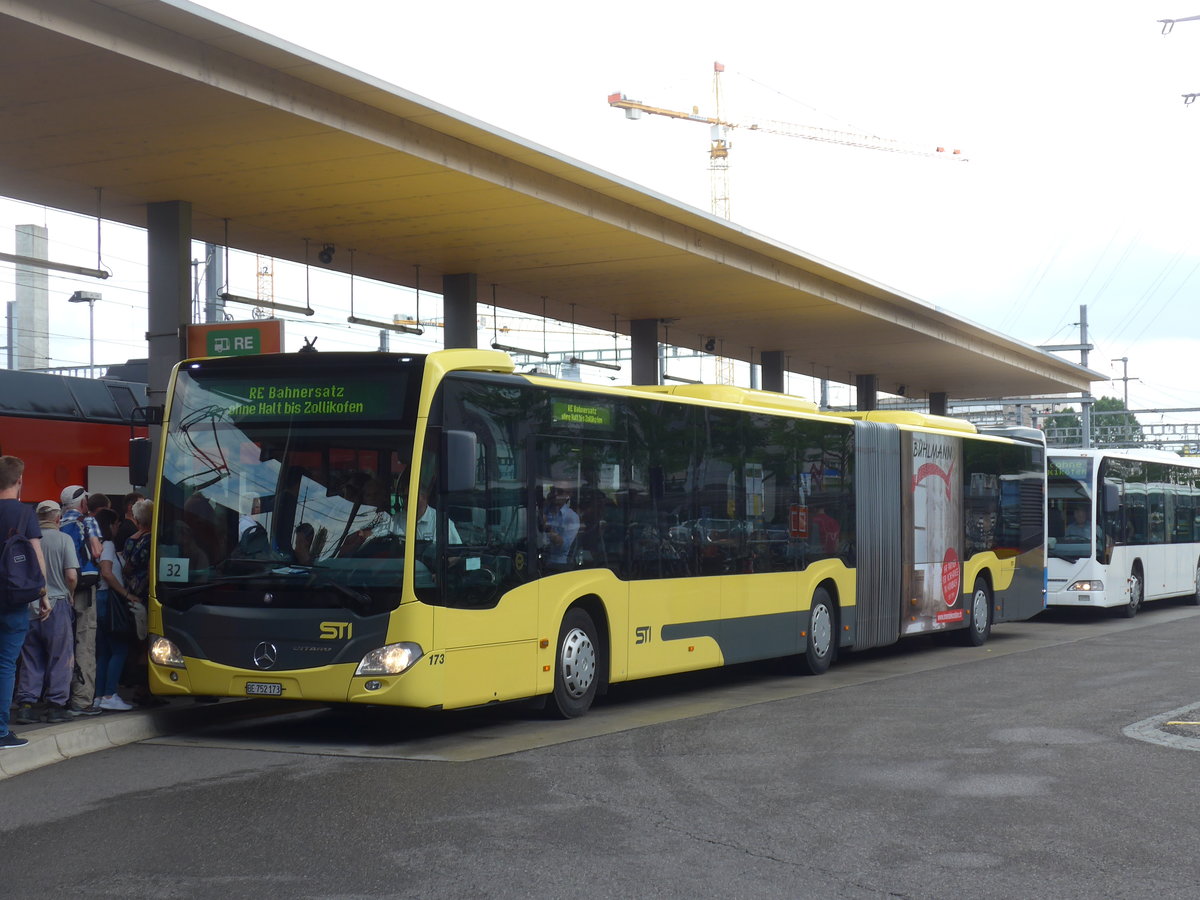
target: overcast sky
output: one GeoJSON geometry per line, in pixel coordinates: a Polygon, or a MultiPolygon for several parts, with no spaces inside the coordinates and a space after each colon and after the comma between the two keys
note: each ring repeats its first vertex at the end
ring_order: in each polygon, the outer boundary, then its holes
{"type": "MultiPolygon", "coordinates": [[[[560,2],[404,2],[397,0],[205,0],[203,5],[275,36],[700,209],[710,208],[706,126],[654,116],[631,122],[605,102],[616,90],[655,106],[713,113],[713,61],[723,62],[721,117],[745,125],[768,119],[881,135],[921,146],[959,148],[969,162],[911,157],[736,129],[730,159],[732,218],[737,224],[1029,344],[1074,343],[1081,304],[1088,306],[1093,368],[1119,376],[1126,356],[1134,408],[1200,406],[1194,360],[1200,359],[1197,292],[1200,287],[1200,182],[1192,176],[1200,138],[1200,103],[1188,108],[1180,95],[1200,89],[1200,22],[1181,22],[1166,36],[1157,20],[1200,15],[1196,3],[1093,0],[1019,0],[1005,4],[949,2],[728,2],[564,4],[560,2]]],[[[30,213],[27,207],[4,211],[0,229],[30,213]]],[[[1121,382],[1095,384],[1094,392],[1121,395],[1121,382]]],[[[116,343],[97,358],[129,356],[116,343]]]]}

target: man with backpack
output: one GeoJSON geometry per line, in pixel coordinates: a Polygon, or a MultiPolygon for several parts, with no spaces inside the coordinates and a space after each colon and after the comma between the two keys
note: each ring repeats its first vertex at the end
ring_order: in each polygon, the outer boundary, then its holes
{"type": "Polygon", "coordinates": [[[9,729],[9,711],[14,689],[16,662],[29,626],[29,601],[40,599],[40,609],[49,614],[44,578],[45,564],[41,547],[41,531],[33,511],[20,501],[24,467],[23,460],[12,456],[0,456],[0,537],[4,542],[4,552],[0,557],[0,678],[0,750],[19,748],[29,743],[9,729]],[[27,548],[32,548],[37,565],[36,578],[29,564],[27,548]],[[38,577],[42,580],[40,587],[36,587],[38,577]]]}
{"type": "Polygon", "coordinates": [[[97,622],[94,598],[99,575],[98,562],[102,552],[101,534],[98,523],[88,512],[86,489],[79,485],[70,485],[61,491],[60,502],[62,509],[60,531],[74,540],[79,566],[79,579],[74,591],[73,604],[75,620],[75,665],[76,673],[67,710],[68,715],[99,715],[102,711],[95,701],[97,622]]]}
{"type": "Polygon", "coordinates": [[[42,552],[46,567],[44,571],[50,611],[46,613],[44,604],[30,609],[31,621],[21,654],[21,670],[16,693],[18,710],[14,721],[20,724],[34,724],[42,718],[37,704],[44,699],[46,706],[46,722],[53,723],[69,721],[66,705],[71,695],[74,657],[70,601],[78,578],[78,562],[72,540],[60,531],[60,505],[52,500],[45,500],[37,505],[38,523],[42,531],[42,552]]]}

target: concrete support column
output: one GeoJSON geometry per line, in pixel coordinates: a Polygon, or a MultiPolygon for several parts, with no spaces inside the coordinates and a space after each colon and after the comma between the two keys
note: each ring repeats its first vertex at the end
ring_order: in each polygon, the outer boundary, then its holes
{"type": "Polygon", "coordinates": [[[149,406],[162,406],[165,402],[166,391],[172,367],[186,355],[186,339],[185,326],[191,322],[191,265],[192,207],[189,201],[168,201],[147,204],[148,316],[147,342],[149,359],[147,392],[149,406]]]}
{"type": "Polygon", "coordinates": [[[762,389],[770,391],[784,393],[786,374],[784,369],[785,363],[783,351],[762,351],[760,357],[762,380],[762,389]]]}
{"type": "Polygon", "coordinates": [[[943,416],[948,415],[948,392],[932,392],[929,396],[929,410],[930,414],[943,416]]]}
{"type": "MultiPolygon", "coordinates": [[[[191,263],[192,207],[189,201],[167,201],[147,204],[148,328],[146,335],[148,350],[147,404],[151,407],[164,407],[171,370],[186,354],[186,328],[191,318],[191,263]]],[[[152,425],[148,430],[152,460],[157,459],[162,437],[161,426],[152,425]]]]}
{"type": "Polygon", "coordinates": [[[659,385],[658,319],[631,320],[631,376],[633,385],[659,385]]]}
{"type": "Polygon", "coordinates": [[[856,375],[857,400],[856,409],[860,411],[871,411],[877,409],[877,390],[878,376],[873,374],[856,375]]]}
{"type": "Polygon", "coordinates": [[[477,307],[477,275],[474,273],[444,274],[442,281],[445,320],[444,335],[444,348],[449,349],[476,349],[478,344],[477,307]]]}

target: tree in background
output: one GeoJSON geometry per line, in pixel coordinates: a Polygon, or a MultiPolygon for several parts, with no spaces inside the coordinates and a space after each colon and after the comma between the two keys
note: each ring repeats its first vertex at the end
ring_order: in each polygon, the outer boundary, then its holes
{"type": "MultiPolygon", "coordinates": [[[[1115,397],[1100,397],[1094,401],[1092,412],[1092,446],[1136,446],[1143,443],[1144,437],[1142,428],[1135,415],[1127,410],[1124,401],[1115,397]]],[[[1044,420],[1043,425],[1049,444],[1056,446],[1080,446],[1082,442],[1082,422],[1079,412],[1069,408],[1058,411],[1044,420]]]]}

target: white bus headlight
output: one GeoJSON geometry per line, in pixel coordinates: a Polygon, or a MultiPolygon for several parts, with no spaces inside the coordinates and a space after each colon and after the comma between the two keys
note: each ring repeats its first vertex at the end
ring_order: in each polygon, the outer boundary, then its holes
{"type": "Polygon", "coordinates": [[[1075,582],[1068,587],[1066,591],[1079,592],[1096,592],[1103,591],[1103,583],[1099,580],[1081,580],[1075,582]]]}
{"type": "Polygon", "coordinates": [[[384,646],[371,651],[363,657],[355,672],[355,676],[398,675],[410,668],[423,656],[423,649],[415,643],[402,642],[384,646]]]}
{"type": "Polygon", "coordinates": [[[172,642],[164,637],[157,635],[152,635],[149,644],[148,650],[150,660],[157,665],[178,668],[185,668],[184,658],[178,647],[172,642]]]}

